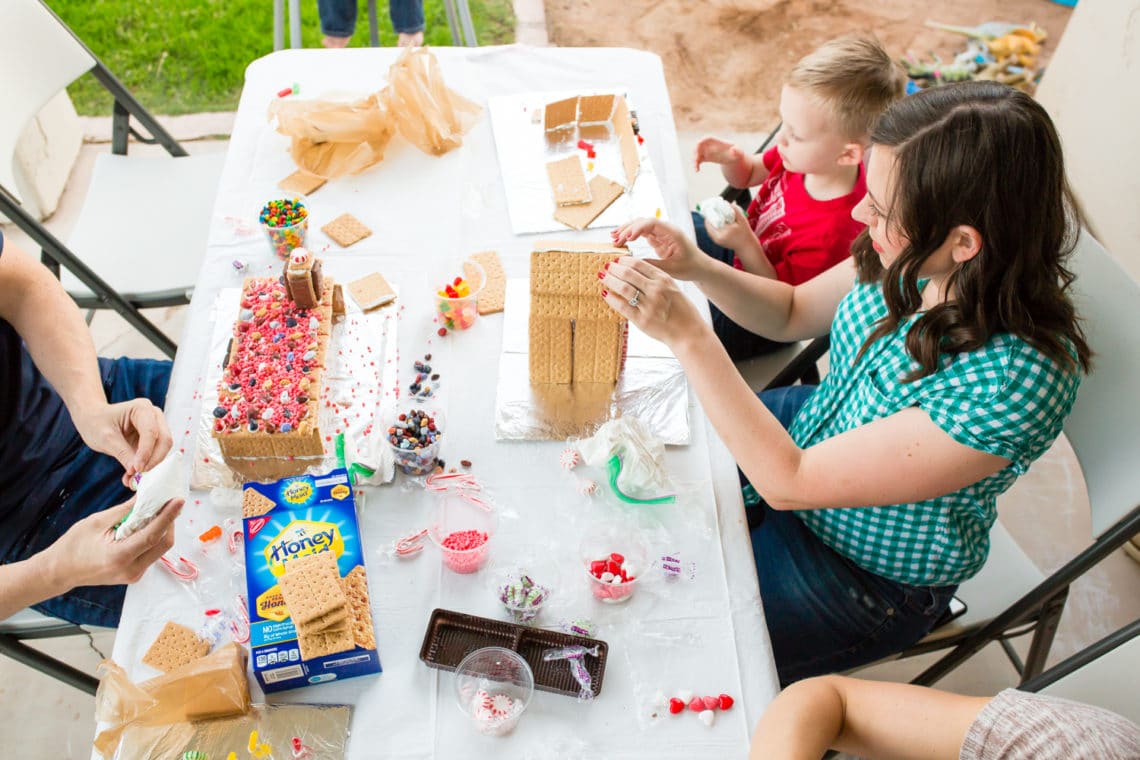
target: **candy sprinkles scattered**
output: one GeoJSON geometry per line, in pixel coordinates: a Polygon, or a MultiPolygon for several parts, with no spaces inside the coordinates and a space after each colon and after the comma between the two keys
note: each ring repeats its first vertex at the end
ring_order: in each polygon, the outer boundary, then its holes
{"type": "Polygon", "coordinates": [[[416,360],[413,365],[414,375],[413,381],[409,386],[409,392],[415,398],[431,398],[439,389],[440,374],[433,371],[430,363],[432,356],[429,352],[422,360],[416,360]]]}

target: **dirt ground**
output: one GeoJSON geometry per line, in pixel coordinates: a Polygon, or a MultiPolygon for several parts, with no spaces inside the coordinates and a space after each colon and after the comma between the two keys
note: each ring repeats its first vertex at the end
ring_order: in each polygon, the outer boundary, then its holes
{"type": "Polygon", "coordinates": [[[602,46],[631,47],[653,51],[662,57],[678,130],[766,131],[777,124],[777,103],[782,82],[794,62],[829,38],[856,32],[873,32],[893,57],[909,55],[928,61],[932,50],[947,62],[964,49],[966,37],[924,27],[924,20],[971,26],[987,21],[1034,22],[1049,32],[1038,66],[1045,65],[1071,14],[1071,9],[1046,0],[695,0],[545,0],[546,23],[552,44],[563,46],[602,46]]]}

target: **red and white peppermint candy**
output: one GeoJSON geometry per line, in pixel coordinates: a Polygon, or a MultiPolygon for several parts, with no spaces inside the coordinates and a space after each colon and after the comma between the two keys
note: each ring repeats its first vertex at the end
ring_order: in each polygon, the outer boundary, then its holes
{"type": "Polygon", "coordinates": [[[577,450],[568,447],[561,452],[559,460],[560,466],[564,469],[569,470],[574,468],[580,464],[580,456],[577,450]]]}

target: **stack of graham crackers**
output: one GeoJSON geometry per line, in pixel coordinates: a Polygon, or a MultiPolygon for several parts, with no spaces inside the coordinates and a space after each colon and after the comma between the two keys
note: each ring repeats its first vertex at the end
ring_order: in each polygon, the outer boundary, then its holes
{"type": "Polygon", "coordinates": [[[285,565],[285,571],[279,580],[279,586],[296,631],[302,659],[306,660],[351,650],[358,646],[368,649],[376,649],[365,571],[363,565],[357,565],[344,577],[340,576],[335,553],[330,550],[291,559],[285,565]]]}
{"type": "Polygon", "coordinates": [[[598,244],[549,241],[538,241],[531,256],[529,338],[529,378],[533,384],[616,383],[624,364],[627,329],[626,320],[608,306],[600,296],[603,285],[596,274],[617,257],[629,255],[628,249],[598,244]]]}

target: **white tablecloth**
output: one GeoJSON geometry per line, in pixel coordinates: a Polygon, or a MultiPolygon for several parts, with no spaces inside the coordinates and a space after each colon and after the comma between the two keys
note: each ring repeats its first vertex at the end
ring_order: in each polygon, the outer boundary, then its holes
{"type": "MultiPolygon", "coordinates": [[[[418,657],[429,614],[435,606],[498,618],[501,612],[483,574],[458,576],[443,568],[433,547],[412,560],[393,560],[385,552],[393,540],[428,524],[431,496],[399,474],[395,484],[367,490],[359,510],[383,674],[272,695],[269,701],[355,704],[349,752],[353,758],[744,757],[752,725],[778,690],[733,463],[693,401],[693,444],[667,450],[668,465],[685,498],[661,521],[670,543],[695,570],[693,579],[648,583],[628,604],[605,608],[591,600],[574,560],[583,524],[609,507],[584,500],[557,461],[563,443],[496,442],[492,415],[503,316],[482,317],[469,332],[436,338],[428,294],[469,252],[497,249],[510,277],[526,277],[532,239],[512,236],[489,122],[485,111],[461,147],[442,157],[430,157],[396,136],[383,162],[358,176],[336,179],[311,196],[310,247],[324,257],[326,270],[343,282],[378,268],[400,288],[401,381],[406,384],[412,358],[428,350],[443,378],[448,424],[443,455],[452,463],[469,458],[504,512],[491,554],[497,562],[523,551],[548,553],[560,562],[563,579],[539,623],[556,626],[562,618],[590,617],[611,647],[602,695],[591,704],[537,691],[516,733],[499,739],[477,736],[455,705],[452,674],[427,668],[418,657]],[[708,730],[692,715],[649,717],[656,690],[732,694],[738,703],[708,730]],[[372,236],[348,249],[330,246],[318,227],[347,210],[374,229],[372,236]]],[[[294,169],[285,139],[266,123],[266,108],[280,90],[297,81],[304,97],[378,91],[398,50],[356,49],[343,51],[293,50],[274,53],[250,64],[219,191],[208,251],[180,345],[166,411],[177,444],[191,456],[201,404],[212,404],[213,389],[202,387],[208,364],[213,302],[218,291],[241,283],[230,261],[244,259],[255,276],[279,270],[255,222],[264,201],[283,195],[275,184],[294,169]]],[[[661,63],[655,55],[634,50],[534,48],[435,49],[449,87],[483,105],[490,96],[556,89],[626,87],[637,110],[672,220],[687,220],[685,183],[661,63]]],[[[198,626],[203,610],[244,591],[244,576],[223,548],[201,557],[197,534],[234,513],[210,492],[193,492],[180,520],[175,552],[200,560],[203,576],[189,586],[156,567],[128,592],[113,656],[137,679],[155,675],[139,659],[167,619],[198,626]]],[[[609,230],[567,231],[556,238],[607,240],[609,230]]]]}

